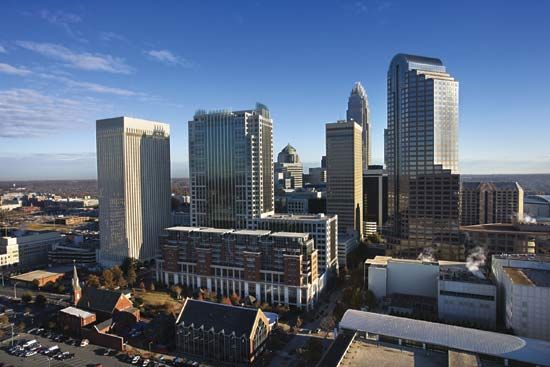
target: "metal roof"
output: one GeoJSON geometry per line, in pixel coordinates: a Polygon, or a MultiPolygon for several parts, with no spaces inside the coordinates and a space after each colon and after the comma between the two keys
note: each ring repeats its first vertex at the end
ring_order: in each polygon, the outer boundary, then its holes
{"type": "Polygon", "coordinates": [[[86,318],[94,316],[94,314],[84,310],[74,307],[70,306],[61,310],[61,312],[82,318],[86,318]]]}
{"type": "Polygon", "coordinates": [[[478,354],[487,355],[544,366],[550,366],[550,342],[504,334],[443,324],[411,319],[355,310],[347,310],[338,326],[343,329],[353,330],[391,337],[415,341],[478,354]]]}

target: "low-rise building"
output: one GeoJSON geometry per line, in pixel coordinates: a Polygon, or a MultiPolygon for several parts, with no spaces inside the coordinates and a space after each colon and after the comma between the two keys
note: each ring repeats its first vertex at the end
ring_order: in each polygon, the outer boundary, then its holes
{"type": "Polygon", "coordinates": [[[438,304],[438,317],[440,321],[454,323],[461,323],[465,322],[473,326],[491,329],[495,329],[496,325],[497,311],[497,289],[491,280],[480,274],[476,275],[464,267],[447,267],[440,270],[438,282],[438,292],[437,296],[438,304]]]}
{"type": "Polygon", "coordinates": [[[48,253],[52,248],[55,245],[62,243],[64,239],[60,233],[51,231],[30,231],[18,236],[6,237],[0,238],[0,248],[5,248],[10,245],[12,249],[15,249],[15,245],[17,245],[19,262],[18,269],[35,269],[35,268],[48,265],[48,253]]]}
{"type": "Polygon", "coordinates": [[[524,223],[502,224],[498,223],[496,224],[485,224],[466,226],[461,226],[461,232],[464,238],[464,243],[467,253],[477,247],[483,247],[488,255],[497,254],[531,254],[538,253],[543,254],[547,253],[550,254],[550,225],[530,223],[524,223]]]}
{"type": "Polygon", "coordinates": [[[161,236],[161,255],[156,262],[156,272],[157,280],[166,284],[184,284],[193,289],[203,289],[223,295],[237,294],[243,297],[254,296],[259,302],[278,303],[309,309],[315,304],[321,291],[318,268],[318,252],[314,246],[314,242],[310,234],[294,232],[272,232],[268,230],[238,230],[191,227],[173,227],[165,230],[165,235],[161,236]]]}
{"type": "Polygon", "coordinates": [[[97,250],[93,248],[82,247],[76,246],[72,246],[54,245],[52,249],[48,253],[48,260],[51,265],[66,264],[72,263],[73,261],[79,264],[86,264],[88,265],[97,263],[97,250]]]}
{"type": "Polygon", "coordinates": [[[195,300],[187,298],[176,320],[176,346],[178,353],[195,356],[225,364],[237,365],[254,363],[263,351],[270,332],[269,321],[260,309],[235,306],[195,300]]]}
{"type": "Polygon", "coordinates": [[[49,283],[54,283],[60,279],[64,277],[64,273],[60,273],[52,272],[41,270],[35,270],[33,271],[13,276],[9,279],[16,282],[20,282],[30,287],[37,286],[39,289],[49,283]]]}
{"type": "Polygon", "coordinates": [[[492,271],[498,285],[499,314],[504,320],[505,324],[514,334],[527,337],[550,340],[550,255],[532,255],[518,254],[516,255],[493,255],[492,260],[492,271]]]}
{"type": "Polygon", "coordinates": [[[368,360],[370,364],[377,366],[395,366],[399,367],[428,366],[472,367],[479,366],[550,366],[550,343],[546,341],[475,329],[355,310],[347,310],[338,326],[338,336],[333,345],[335,349],[331,346],[318,366],[322,367],[351,366],[362,366],[368,360]]]}
{"type": "Polygon", "coordinates": [[[474,273],[468,270],[464,262],[425,260],[394,259],[386,256],[377,256],[373,259],[367,259],[365,263],[366,283],[377,299],[386,301],[389,309],[403,313],[420,313],[430,316],[436,316],[440,321],[452,323],[465,323],[491,329],[496,327],[496,285],[480,271],[474,273]]]}

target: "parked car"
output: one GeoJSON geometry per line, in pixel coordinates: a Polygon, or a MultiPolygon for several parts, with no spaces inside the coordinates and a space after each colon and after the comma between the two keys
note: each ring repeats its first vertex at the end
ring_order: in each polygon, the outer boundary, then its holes
{"type": "Polygon", "coordinates": [[[82,339],[81,343],[80,341],[80,346],[83,347],[87,347],[85,346],[89,345],[89,340],[87,339],[82,339]]]}

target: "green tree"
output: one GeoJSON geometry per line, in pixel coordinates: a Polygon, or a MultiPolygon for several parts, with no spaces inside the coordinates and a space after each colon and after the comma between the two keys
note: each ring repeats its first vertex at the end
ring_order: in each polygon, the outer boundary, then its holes
{"type": "Polygon", "coordinates": [[[6,314],[2,314],[1,316],[0,314],[0,325],[7,324],[9,324],[9,318],[6,314]]]}
{"type": "Polygon", "coordinates": [[[91,274],[88,277],[86,282],[87,286],[97,288],[100,286],[100,279],[97,275],[91,274]]]}
{"type": "Polygon", "coordinates": [[[154,290],[155,292],[156,287],[155,289],[155,285],[153,281],[151,281],[149,285],[149,291],[153,292],[154,290]]]}
{"type": "Polygon", "coordinates": [[[45,305],[47,301],[46,297],[42,294],[39,294],[35,296],[35,304],[40,305],[38,306],[43,306],[45,305]]]}
{"type": "Polygon", "coordinates": [[[24,304],[29,304],[32,300],[32,294],[29,292],[27,292],[22,295],[21,299],[24,304]]]}

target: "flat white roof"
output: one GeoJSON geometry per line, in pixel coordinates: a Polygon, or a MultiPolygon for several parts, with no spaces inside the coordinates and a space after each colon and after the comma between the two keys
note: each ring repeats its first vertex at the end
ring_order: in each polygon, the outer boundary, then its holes
{"type": "Polygon", "coordinates": [[[309,233],[297,232],[274,232],[270,235],[273,237],[286,237],[299,238],[303,238],[309,236],[309,233]]]}
{"type": "Polygon", "coordinates": [[[346,311],[339,325],[340,328],[364,332],[396,338],[415,341],[479,354],[492,356],[544,366],[550,366],[550,342],[505,334],[412,319],[355,310],[346,311]]]}
{"type": "Polygon", "coordinates": [[[75,316],[82,318],[87,318],[93,316],[94,316],[94,314],[81,309],[74,307],[70,306],[61,310],[61,312],[62,312],[75,316]]]}

